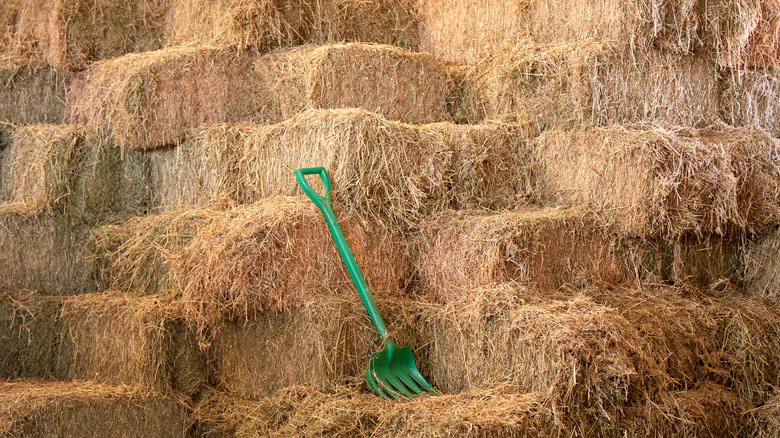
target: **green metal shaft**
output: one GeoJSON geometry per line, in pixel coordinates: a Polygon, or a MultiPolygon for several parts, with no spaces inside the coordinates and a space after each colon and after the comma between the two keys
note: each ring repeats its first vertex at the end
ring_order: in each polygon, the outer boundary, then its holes
{"type": "Polygon", "coordinates": [[[349,247],[333,211],[331,203],[331,184],[326,170],[322,167],[300,168],[294,171],[297,181],[306,194],[323,213],[332,236],[349,274],[368,313],[383,342],[387,335],[387,330],[370,291],[349,247]],[[319,174],[323,185],[324,194],[320,195],[313,190],[306,180],[305,175],[319,174]]]}

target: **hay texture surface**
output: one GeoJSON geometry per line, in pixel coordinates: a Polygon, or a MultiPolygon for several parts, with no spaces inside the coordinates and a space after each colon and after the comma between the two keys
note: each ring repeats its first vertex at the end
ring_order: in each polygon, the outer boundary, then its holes
{"type": "Polygon", "coordinates": [[[780,136],[780,125],[777,120],[780,115],[780,105],[778,104],[780,92],[780,74],[771,69],[756,69],[752,70],[731,71],[724,75],[723,88],[721,99],[721,115],[724,121],[735,126],[757,126],[767,131],[775,137],[780,136]]]}
{"type": "Polygon", "coordinates": [[[123,0],[102,1],[94,0],[81,1],[73,0],[38,1],[8,0],[1,10],[9,19],[0,21],[0,42],[4,43],[0,55],[25,57],[58,68],[76,70],[85,68],[89,62],[117,57],[130,52],[153,50],[161,47],[162,29],[162,15],[170,1],[165,0],[145,2],[138,2],[123,0]]]}
{"type": "Polygon", "coordinates": [[[555,126],[618,124],[642,121],[651,121],[689,126],[706,125],[718,120],[718,74],[714,65],[701,58],[671,54],[655,50],[631,55],[613,43],[590,39],[579,41],[544,45],[528,43],[517,44],[510,50],[499,52],[484,59],[469,70],[460,87],[460,104],[455,119],[471,123],[487,120],[511,120],[541,131],[555,126]]]}
{"type": "Polygon", "coordinates": [[[753,419],[755,428],[754,437],[767,438],[780,435],[780,390],[775,388],[773,396],[766,401],[762,406],[751,411],[750,414],[753,419]]]}
{"type": "Polygon", "coordinates": [[[756,129],[717,128],[705,130],[677,130],[610,127],[561,130],[545,133],[536,139],[535,143],[546,164],[549,184],[560,202],[592,210],[601,221],[627,235],[636,236],[664,235],[668,237],[689,233],[706,234],[726,234],[743,230],[758,232],[766,231],[778,221],[778,162],[776,141],[764,132],[756,129]]]}
{"type": "Polygon", "coordinates": [[[62,380],[85,379],[110,384],[123,384],[169,393],[176,391],[193,394],[198,391],[205,378],[205,360],[194,341],[194,333],[188,332],[181,318],[180,306],[165,296],[134,297],[114,292],[107,294],[85,294],[71,297],[53,296],[41,296],[34,293],[6,294],[0,302],[3,316],[3,344],[11,354],[3,359],[2,378],[32,377],[62,380]]]}
{"type": "Polygon", "coordinates": [[[147,436],[152,437],[182,437],[187,427],[187,415],[185,409],[175,401],[155,393],[122,386],[113,386],[84,382],[49,382],[20,380],[9,382],[0,382],[0,434],[8,436],[32,436],[47,437],[70,436],[92,436],[97,430],[110,436],[123,437],[147,436]]]}
{"type": "Polygon", "coordinates": [[[184,137],[187,129],[206,123],[249,120],[253,114],[248,91],[251,55],[231,49],[212,46],[195,46],[172,48],[130,55],[96,63],[83,73],[73,85],[70,96],[69,115],[72,121],[84,124],[93,131],[111,136],[119,146],[132,149],[148,149],[178,144],[184,137]]]}
{"type": "Polygon", "coordinates": [[[387,437],[427,437],[450,436],[476,437],[493,436],[534,437],[554,429],[549,409],[542,394],[519,394],[511,388],[504,387],[470,391],[461,394],[435,397],[421,397],[408,402],[389,402],[349,387],[340,387],[332,392],[322,392],[310,387],[298,386],[283,390],[264,400],[252,402],[218,394],[196,410],[196,417],[205,424],[206,431],[215,434],[226,434],[238,437],[269,436],[274,437],[319,436],[345,437],[358,436],[387,437]]]}
{"type": "Polygon", "coordinates": [[[223,0],[215,2],[200,0],[174,0],[167,18],[166,45],[186,45],[194,43],[212,43],[237,46],[241,48],[254,48],[264,51],[277,47],[297,45],[308,43],[321,44],[346,41],[390,44],[410,49],[416,48],[418,44],[416,13],[414,2],[407,0],[371,0],[358,2],[350,0],[305,1],[287,2],[276,0],[249,1],[245,0],[223,0]]]}
{"type": "Polygon", "coordinates": [[[300,190],[292,174],[294,168],[323,165],[328,171],[333,185],[334,204],[339,208],[359,213],[394,226],[414,226],[424,215],[446,208],[504,208],[531,202],[538,193],[535,184],[539,179],[540,169],[528,145],[526,133],[517,126],[498,124],[467,126],[445,123],[413,125],[390,121],[376,114],[358,109],[306,111],[290,120],[271,126],[248,124],[230,125],[222,124],[202,128],[177,149],[152,152],[152,189],[155,208],[170,209],[180,205],[207,205],[223,198],[241,203],[254,202],[270,196],[299,194],[300,190]]]}
{"type": "Polygon", "coordinates": [[[772,300],[780,304],[780,259],[777,255],[780,251],[780,236],[777,229],[765,235],[754,238],[747,246],[744,256],[744,277],[747,291],[754,295],[772,300]]]}
{"type": "Polygon", "coordinates": [[[256,77],[253,92],[260,118],[264,121],[277,122],[287,119],[308,108],[337,108],[356,107],[379,113],[389,119],[412,123],[422,123],[446,121],[450,119],[446,103],[449,87],[449,78],[440,63],[429,54],[408,52],[393,46],[351,43],[320,46],[304,46],[272,52],[258,59],[254,66],[256,77]]]}
{"type": "Polygon", "coordinates": [[[622,238],[599,227],[597,221],[587,214],[571,209],[537,209],[513,212],[493,213],[469,211],[448,211],[427,220],[413,240],[416,271],[422,291],[431,293],[442,302],[451,301],[473,289],[509,281],[535,285],[545,289],[555,289],[564,285],[579,286],[590,284],[619,284],[629,282],[651,282],[668,281],[706,285],[725,278],[740,279],[741,247],[739,243],[717,238],[699,239],[651,240],[622,238]]]}

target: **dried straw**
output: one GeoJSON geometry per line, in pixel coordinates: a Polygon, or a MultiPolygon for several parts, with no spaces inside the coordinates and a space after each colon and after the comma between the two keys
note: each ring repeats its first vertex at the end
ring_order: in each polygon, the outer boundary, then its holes
{"type": "Polygon", "coordinates": [[[753,125],[764,129],[775,137],[780,136],[780,124],[778,118],[780,111],[778,96],[780,92],[780,75],[772,70],[755,69],[757,70],[729,71],[724,76],[721,98],[721,115],[724,121],[735,126],[744,126],[753,125]]]}
{"type": "Polygon", "coordinates": [[[64,123],[66,116],[66,89],[70,83],[72,74],[66,71],[45,66],[22,58],[4,57],[0,55],[0,129],[8,130],[11,126],[39,123],[64,123]]]}
{"type": "Polygon", "coordinates": [[[780,250],[780,237],[776,229],[765,235],[756,237],[748,243],[744,256],[744,278],[747,292],[753,295],[773,300],[780,303],[780,258],[777,254],[780,250]]]}
{"type": "Polygon", "coordinates": [[[756,438],[770,438],[780,435],[780,389],[775,388],[772,397],[760,406],[750,411],[749,413],[753,421],[755,429],[753,433],[756,438]]]}

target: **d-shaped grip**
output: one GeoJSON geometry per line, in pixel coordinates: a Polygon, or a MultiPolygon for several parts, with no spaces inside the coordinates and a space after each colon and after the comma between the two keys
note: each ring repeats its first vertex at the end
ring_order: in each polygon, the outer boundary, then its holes
{"type": "Polygon", "coordinates": [[[324,167],[312,167],[308,168],[300,168],[293,171],[300,186],[306,195],[323,211],[332,211],[331,202],[331,184],[327,172],[324,167]],[[305,176],[319,174],[323,186],[324,192],[322,195],[318,194],[309,184],[305,176]]]}

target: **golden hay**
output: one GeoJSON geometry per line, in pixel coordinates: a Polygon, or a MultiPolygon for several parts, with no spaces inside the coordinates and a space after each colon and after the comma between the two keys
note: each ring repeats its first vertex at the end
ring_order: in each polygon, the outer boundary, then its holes
{"type": "Polygon", "coordinates": [[[359,392],[350,387],[338,387],[330,394],[305,386],[296,386],[280,391],[266,399],[254,402],[235,399],[219,393],[196,408],[195,416],[204,426],[205,433],[241,437],[267,436],[272,437],[324,436],[337,437],[442,437],[446,436],[475,437],[499,436],[526,437],[552,436],[556,428],[543,394],[520,394],[512,387],[502,387],[468,391],[462,394],[420,398],[406,402],[384,401],[375,396],[359,392]]]}
{"type": "Polygon", "coordinates": [[[114,386],[85,382],[49,382],[20,380],[9,382],[0,382],[0,436],[15,436],[57,437],[64,436],[92,436],[97,432],[114,437],[184,437],[188,425],[186,409],[176,401],[152,392],[121,386],[114,386]]]}
{"type": "Polygon", "coordinates": [[[162,29],[162,16],[170,1],[164,0],[138,2],[127,0],[102,1],[94,0],[50,0],[5,0],[2,12],[12,19],[7,22],[0,20],[0,41],[3,47],[0,55],[13,55],[35,60],[57,68],[78,70],[86,67],[89,62],[116,57],[129,52],[153,50],[161,47],[162,29]]]}
{"type": "Polygon", "coordinates": [[[511,281],[536,285],[544,289],[554,289],[564,285],[581,286],[588,284],[617,284],[629,282],[655,282],[696,283],[704,285],[727,278],[738,280],[740,276],[741,247],[738,243],[716,238],[700,239],[650,240],[621,238],[600,228],[589,215],[574,210],[538,209],[522,211],[497,213],[466,211],[448,211],[424,221],[420,233],[413,238],[416,271],[422,290],[433,293],[439,301],[448,302],[475,288],[511,281]]]}
{"type": "Polygon", "coordinates": [[[728,123],[735,126],[744,126],[751,125],[758,126],[766,130],[775,137],[780,137],[780,107],[779,103],[780,89],[780,74],[772,70],[747,70],[745,71],[731,71],[724,75],[724,84],[721,99],[721,117],[728,123]]]}
{"type": "Polygon", "coordinates": [[[602,223],[630,236],[657,236],[674,237],[688,233],[720,235],[743,231],[765,232],[778,222],[780,183],[776,141],[763,131],[750,128],[732,128],[722,127],[703,130],[681,129],[675,131],[659,128],[608,127],[553,131],[541,135],[534,142],[543,159],[547,173],[547,183],[553,191],[551,198],[563,203],[591,210],[602,223]]]}
{"type": "Polygon", "coordinates": [[[748,293],[780,303],[780,256],[780,237],[777,229],[767,234],[756,237],[749,242],[744,253],[744,279],[748,293]]]}
{"type": "Polygon", "coordinates": [[[545,45],[526,43],[515,45],[512,49],[489,56],[474,66],[467,75],[461,87],[460,106],[455,117],[459,121],[474,123],[487,119],[514,121],[538,131],[558,126],[615,124],[643,121],[652,121],[690,126],[705,125],[718,120],[718,73],[715,65],[694,56],[681,56],[654,51],[638,54],[628,53],[615,44],[593,40],[580,41],[545,45]]]}
{"type": "Polygon", "coordinates": [[[429,54],[408,52],[394,46],[351,43],[320,46],[302,46],[273,52],[259,58],[254,65],[256,76],[253,91],[253,97],[262,121],[277,122],[287,119],[308,108],[334,108],[357,107],[376,112],[389,119],[412,123],[449,121],[446,102],[450,87],[449,78],[440,63],[429,54]]]}
{"type": "MultiPolygon", "coordinates": [[[[208,222],[196,233],[190,243],[174,256],[170,275],[183,293],[183,299],[187,304],[188,318],[201,328],[224,318],[251,319],[260,312],[289,310],[298,307],[309,298],[317,296],[323,286],[334,293],[354,293],[354,288],[326,226],[323,215],[308,199],[274,197],[256,204],[237,208],[211,215],[208,222]]],[[[400,289],[404,267],[403,247],[389,233],[377,231],[356,219],[340,215],[340,222],[346,238],[368,284],[374,290],[394,292],[400,289]]]]}
{"type": "Polygon", "coordinates": [[[70,84],[72,74],[66,71],[43,66],[23,59],[16,59],[9,58],[0,60],[0,129],[7,130],[12,126],[39,123],[64,123],[66,116],[66,89],[70,84]]]}
{"type": "Polygon", "coordinates": [[[175,0],[169,10],[167,20],[166,45],[186,45],[194,43],[212,43],[237,46],[241,48],[255,48],[263,51],[277,47],[312,43],[319,44],[348,41],[391,44],[409,49],[417,48],[418,42],[416,15],[413,0],[340,0],[287,2],[278,0],[222,0],[215,2],[200,0],[175,0]]]}
{"type": "Polygon", "coordinates": [[[248,93],[250,64],[252,55],[232,49],[212,46],[171,48],[124,56],[116,59],[95,63],[75,81],[70,93],[69,113],[72,122],[84,124],[94,131],[104,134],[110,134],[119,146],[132,149],[148,149],[173,145],[183,140],[187,130],[204,123],[249,120],[253,117],[252,103],[248,93]]]}
{"type": "Polygon", "coordinates": [[[533,200],[538,191],[534,185],[541,173],[528,146],[525,133],[516,126],[497,124],[463,126],[446,123],[422,125],[410,125],[390,121],[361,109],[310,110],[277,125],[214,125],[200,129],[176,149],[152,152],[152,188],[155,208],[169,209],[182,205],[206,205],[222,198],[242,203],[254,202],[273,195],[295,195],[301,193],[292,173],[294,168],[320,165],[328,169],[334,188],[334,204],[343,209],[370,216],[378,222],[389,220],[392,225],[414,226],[426,214],[446,208],[506,208],[533,200]]]}
{"type": "Polygon", "coordinates": [[[195,394],[200,390],[205,378],[205,362],[192,333],[184,325],[179,304],[164,296],[133,297],[122,293],[113,292],[106,294],[86,294],[68,297],[58,296],[41,296],[34,293],[23,294],[6,294],[0,301],[3,328],[6,332],[2,339],[4,347],[13,354],[3,359],[2,378],[37,377],[60,379],[87,379],[109,384],[125,384],[167,393],[174,391],[195,394]]]}

